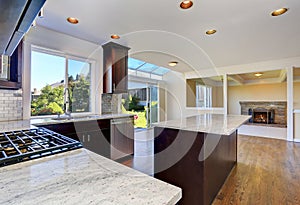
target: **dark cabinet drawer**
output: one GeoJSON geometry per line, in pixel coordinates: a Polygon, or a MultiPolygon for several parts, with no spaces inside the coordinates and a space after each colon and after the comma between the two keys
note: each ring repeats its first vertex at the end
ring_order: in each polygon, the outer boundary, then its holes
{"type": "Polygon", "coordinates": [[[74,123],[70,123],[72,122],[68,123],[63,123],[55,124],[43,125],[39,127],[43,127],[58,133],[63,135],[72,134],[76,133],[75,126],[74,128],[74,123]]]}
{"type": "Polygon", "coordinates": [[[110,127],[110,122],[109,118],[108,120],[104,119],[106,120],[94,120],[86,121],[74,122],[74,127],[76,131],[77,132],[97,131],[103,129],[109,129],[110,127]]]}

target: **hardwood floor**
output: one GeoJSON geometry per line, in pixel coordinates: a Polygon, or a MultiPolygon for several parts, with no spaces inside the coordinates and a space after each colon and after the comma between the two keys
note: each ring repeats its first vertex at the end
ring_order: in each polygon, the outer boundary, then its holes
{"type": "MultiPolygon", "coordinates": [[[[283,140],[271,139],[258,137],[238,135],[238,161],[237,165],[232,171],[213,203],[213,205],[237,205],[241,204],[258,205],[296,205],[300,204],[300,143],[287,142],[283,140]]],[[[124,162],[125,165],[132,167],[150,175],[153,170],[153,166],[150,159],[153,158],[152,152],[153,146],[148,145],[153,142],[148,136],[145,140],[139,140],[136,144],[137,155],[131,160],[124,162]],[[147,158],[140,158],[142,156],[147,158]],[[139,163],[134,162],[139,161],[139,163]]]]}
{"type": "Polygon", "coordinates": [[[257,137],[245,136],[240,135],[238,139],[238,164],[232,171],[219,193],[215,199],[213,205],[236,204],[243,204],[256,205],[260,204],[264,205],[269,204],[289,204],[293,205],[300,204],[300,143],[287,142],[282,140],[270,139],[257,137]]]}

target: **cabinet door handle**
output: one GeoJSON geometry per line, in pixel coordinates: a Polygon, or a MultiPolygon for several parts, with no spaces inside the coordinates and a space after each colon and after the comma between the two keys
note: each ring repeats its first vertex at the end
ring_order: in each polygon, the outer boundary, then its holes
{"type": "Polygon", "coordinates": [[[85,142],[85,135],[83,135],[83,142],[85,142]]]}
{"type": "Polygon", "coordinates": [[[88,142],[90,142],[90,135],[88,135],[88,142]]]}

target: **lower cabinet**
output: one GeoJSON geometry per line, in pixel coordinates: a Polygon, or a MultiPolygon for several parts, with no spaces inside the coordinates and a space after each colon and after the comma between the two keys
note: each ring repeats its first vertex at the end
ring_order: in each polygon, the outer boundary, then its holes
{"type": "Polygon", "coordinates": [[[105,136],[102,132],[102,130],[98,130],[100,131],[91,131],[87,132],[79,133],[77,135],[80,141],[83,145],[83,147],[100,155],[110,158],[110,139],[105,136]]]}
{"type": "Polygon", "coordinates": [[[114,160],[133,154],[134,150],[134,134],[133,117],[125,117],[127,118],[108,119],[88,121],[84,121],[53,124],[42,125],[41,127],[43,127],[66,136],[79,141],[82,143],[83,147],[98,154],[103,156],[114,160]]]}

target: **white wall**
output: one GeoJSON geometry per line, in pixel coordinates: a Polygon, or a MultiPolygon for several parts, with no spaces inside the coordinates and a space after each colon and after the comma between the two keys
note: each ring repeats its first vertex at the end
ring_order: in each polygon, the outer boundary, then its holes
{"type": "Polygon", "coordinates": [[[173,71],[170,72],[163,76],[163,80],[165,81],[166,96],[167,100],[166,99],[167,115],[167,120],[171,120],[180,118],[186,116],[190,116],[199,114],[204,113],[224,113],[224,108],[196,108],[186,107],[186,79],[184,74],[173,71]]]}
{"type": "Polygon", "coordinates": [[[163,80],[165,81],[166,101],[167,120],[177,119],[182,117],[185,116],[186,102],[186,86],[184,74],[173,71],[172,71],[163,76],[163,80]]]}
{"type": "Polygon", "coordinates": [[[241,114],[241,108],[239,102],[242,101],[287,101],[287,88],[286,83],[276,83],[272,84],[263,84],[247,85],[229,86],[228,89],[228,113],[231,114],[241,114]]]}
{"type": "Polygon", "coordinates": [[[30,118],[30,79],[31,47],[32,45],[52,50],[61,52],[66,55],[71,55],[77,57],[84,58],[94,61],[94,69],[91,76],[96,82],[90,86],[92,86],[92,91],[91,95],[94,99],[96,106],[91,109],[97,113],[101,113],[101,105],[102,81],[103,65],[102,58],[103,54],[101,45],[99,45],[83,40],[64,34],[60,33],[41,27],[34,27],[26,34],[24,42],[24,57],[23,90],[24,96],[23,100],[24,108],[24,119],[30,118]]]}

